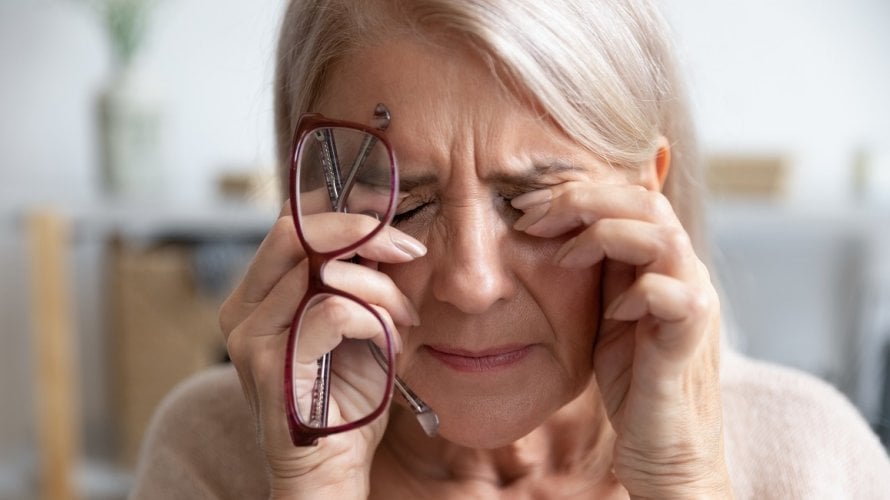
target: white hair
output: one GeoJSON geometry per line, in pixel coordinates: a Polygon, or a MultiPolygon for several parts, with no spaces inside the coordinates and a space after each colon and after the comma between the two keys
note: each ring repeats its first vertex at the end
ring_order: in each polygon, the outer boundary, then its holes
{"type": "Polygon", "coordinates": [[[449,39],[465,41],[487,61],[496,77],[523,100],[532,100],[565,134],[609,164],[631,167],[655,156],[659,136],[667,137],[671,145],[671,168],[663,189],[700,252],[704,252],[700,215],[699,169],[695,138],[668,26],[651,1],[639,0],[291,0],[285,15],[280,39],[275,85],[278,158],[286,166],[298,115],[313,108],[324,88],[326,72],[346,53],[395,36],[446,34],[449,39]]]}

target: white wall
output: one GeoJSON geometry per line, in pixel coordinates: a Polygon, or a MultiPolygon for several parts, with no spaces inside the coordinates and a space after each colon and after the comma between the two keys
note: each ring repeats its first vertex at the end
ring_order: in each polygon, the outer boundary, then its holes
{"type": "MultiPolygon", "coordinates": [[[[795,169],[792,199],[805,201],[846,200],[855,150],[865,147],[878,159],[890,156],[890,32],[890,3],[880,0],[857,0],[845,2],[811,2],[804,0],[713,2],[705,0],[671,0],[665,4],[690,68],[692,92],[704,146],[712,150],[753,150],[790,152],[795,169]]],[[[139,66],[151,77],[163,101],[166,129],[164,154],[170,197],[187,200],[207,198],[214,174],[234,166],[269,165],[273,162],[270,92],[273,42],[282,0],[221,0],[210,3],[193,0],[160,1],[139,66]]],[[[98,19],[81,0],[5,0],[0,5],[0,110],[0,206],[47,197],[82,198],[95,194],[98,182],[95,98],[110,76],[110,53],[98,19]]]]}
{"type": "MultiPolygon", "coordinates": [[[[665,4],[685,53],[691,77],[691,88],[703,145],[710,150],[748,150],[789,153],[793,162],[793,182],[790,195],[793,201],[820,203],[848,201],[850,192],[852,166],[857,148],[869,149],[877,168],[890,169],[890,51],[890,3],[883,0],[824,1],[798,0],[751,0],[743,2],[718,2],[706,0],[670,0],[665,4]]],[[[886,205],[890,203],[890,185],[882,187],[886,205]]]]}
{"type": "MultiPolygon", "coordinates": [[[[172,0],[158,3],[145,47],[137,62],[160,96],[165,127],[163,154],[169,196],[182,201],[210,197],[210,187],[216,173],[233,167],[270,165],[272,161],[271,84],[274,39],[282,0],[221,0],[210,3],[196,0],[172,0]]],[[[0,6],[0,62],[4,76],[0,82],[0,148],[3,152],[0,197],[5,204],[59,196],[80,200],[96,194],[99,182],[96,98],[111,76],[110,50],[100,20],[83,0],[8,0],[0,6]]]]}

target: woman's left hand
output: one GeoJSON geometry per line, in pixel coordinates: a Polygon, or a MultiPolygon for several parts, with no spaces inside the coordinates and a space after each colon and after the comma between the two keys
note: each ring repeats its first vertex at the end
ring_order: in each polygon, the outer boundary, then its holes
{"type": "Polygon", "coordinates": [[[605,308],[595,341],[594,372],[609,418],[617,436],[612,457],[615,474],[633,497],[732,496],[724,456],[719,379],[720,304],[707,270],[694,251],[692,243],[666,198],[659,192],[635,185],[611,185],[572,181],[514,199],[513,206],[526,212],[514,226],[533,236],[549,238],[572,233],[577,235],[565,243],[555,257],[557,265],[568,268],[588,268],[601,264],[601,307],[605,308]]]}

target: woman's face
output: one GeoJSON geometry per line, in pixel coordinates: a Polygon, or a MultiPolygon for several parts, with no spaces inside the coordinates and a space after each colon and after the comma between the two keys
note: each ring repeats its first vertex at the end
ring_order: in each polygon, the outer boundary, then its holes
{"type": "Polygon", "coordinates": [[[606,166],[562,135],[539,113],[510,96],[479,57],[457,45],[447,46],[402,39],[356,52],[339,63],[330,74],[317,110],[329,117],[369,123],[376,103],[385,103],[393,117],[387,132],[397,156],[403,191],[394,226],[425,243],[429,254],[409,264],[381,266],[419,310],[422,325],[401,331],[405,346],[398,360],[398,374],[440,415],[440,435],[457,443],[479,447],[496,447],[525,435],[588,387],[592,371],[592,350],[600,314],[599,265],[584,272],[559,268],[550,262],[555,253],[572,235],[554,239],[535,238],[511,227],[521,214],[510,206],[510,199],[526,192],[573,180],[627,184],[627,171],[606,166]]]}

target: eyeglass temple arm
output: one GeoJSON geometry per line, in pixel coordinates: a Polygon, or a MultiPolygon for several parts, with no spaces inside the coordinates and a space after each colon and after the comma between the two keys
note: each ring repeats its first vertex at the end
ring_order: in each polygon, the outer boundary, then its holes
{"type": "MultiPolygon", "coordinates": [[[[341,186],[339,198],[334,207],[337,212],[343,212],[345,201],[348,197],[354,184],[356,175],[363,166],[376,142],[377,144],[377,139],[371,135],[367,135],[364,140],[348,173],[346,181],[341,186]]],[[[373,124],[379,131],[385,131],[388,127],[391,121],[391,115],[387,107],[380,102],[375,108],[374,113],[373,124]]]]}
{"type": "Polygon", "coordinates": [[[322,154],[323,172],[332,208],[337,211],[342,197],[342,187],[343,185],[340,172],[340,166],[335,139],[332,130],[327,128],[321,130],[322,138],[321,144],[322,154]]]}
{"type": "MultiPolygon", "coordinates": [[[[434,436],[438,433],[439,419],[435,411],[419,398],[396,374],[394,380],[394,385],[407,402],[422,428],[428,436],[434,436]]],[[[355,176],[366,160],[371,149],[376,143],[377,139],[369,135],[365,139],[353,164],[344,187],[341,201],[346,198],[354,183],[355,176]]],[[[391,115],[387,107],[380,102],[376,107],[374,113],[374,125],[378,130],[385,131],[391,123],[391,115]]],[[[389,367],[387,360],[377,345],[369,341],[369,346],[375,359],[382,370],[387,371],[389,367]]],[[[342,203],[337,206],[338,211],[342,210],[342,203]]]]}
{"type": "MultiPolygon", "coordinates": [[[[437,435],[439,424],[439,419],[435,411],[424,402],[396,375],[394,378],[394,385],[408,403],[419,423],[427,435],[431,437],[437,435]]],[[[388,364],[386,358],[377,345],[369,341],[367,341],[375,359],[382,370],[388,371],[388,364]]]]}
{"type": "Polygon", "coordinates": [[[309,425],[315,427],[326,427],[328,419],[328,411],[330,396],[330,381],[331,353],[329,352],[321,356],[317,361],[317,373],[312,395],[312,406],[310,410],[309,421],[309,425]]]}
{"type": "MultiPolygon", "coordinates": [[[[321,428],[327,424],[330,395],[330,375],[331,353],[329,352],[321,356],[317,361],[318,368],[312,396],[312,405],[310,411],[310,424],[321,428]]],[[[321,143],[323,172],[332,208],[337,208],[342,195],[342,183],[335,139],[333,133],[330,129],[321,129],[322,138],[321,143]]]]}
{"type": "MultiPolygon", "coordinates": [[[[336,147],[333,135],[330,130],[323,130],[324,173],[332,205],[336,212],[344,211],[344,204],[354,184],[356,175],[366,160],[377,139],[370,135],[365,138],[349,172],[345,184],[341,179],[336,147]]],[[[409,404],[420,425],[429,436],[436,436],[440,423],[437,414],[418,397],[398,376],[394,376],[394,385],[409,404]]],[[[324,405],[323,418],[327,415],[326,409],[328,400],[329,384],[323,365],[329,365],[331,353],[326,353],[319,361],[319,375],[320,389],[319,400],[313,401],[324,405]]],[[[386,106],[381,103],[376,106],[374,114],[374,124],[377,129],[383,131],[387,129],[391,121],[391,114],[386,106]]],[[[369,342],[374,357],[381,369],[388,371],[387,360],[377,346],[369,342]]]]}

